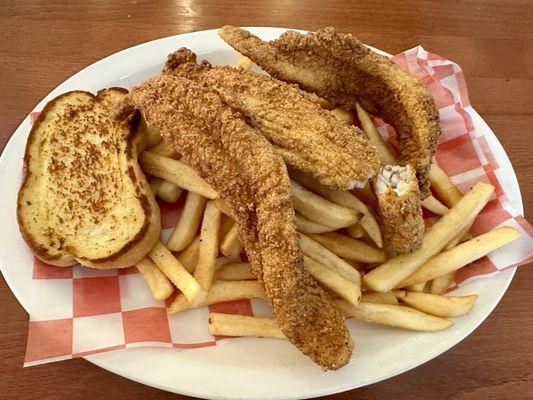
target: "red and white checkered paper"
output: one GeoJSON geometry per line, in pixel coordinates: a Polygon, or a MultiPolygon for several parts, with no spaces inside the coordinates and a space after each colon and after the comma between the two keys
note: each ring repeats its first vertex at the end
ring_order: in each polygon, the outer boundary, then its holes
{"type": "MultiPolygon", "coordinates": [[[[135,268],[103,271],[76,266],[71,268],[56,268],[35,260],[31,279],[36,283],[34,296],[43,296],[42,309],[33,311],[30,317],[25,366],[29,366],[112,350],[140,346],[154,346],[186,349],[216,345],[218,339],[208,333],[208,312],[212,311],[264,316],[269,310],[262,300],[227,302],[200,309],[190,310],[169,316],[163,303],[155,301],[143,279],[135,268]]],[[[513,226],[523,234],[520,239],[480,260],[461,269],[456,276],[457,284],[476,277],[487,276],[507,268],[519,266],[533,261],[533,228],[512,208],[500,183],[505,179],[488,145],[483,127],[474,127],[463,71],[457,64],[417,47],[397,55],[393,60],[423,81],[433,96],[439,109],[443,135],[437,150],[437,160],[461,191],[466,192],[473,183],[482,180],[496,186],[495,195],[479,216],[471,231],[474,236],[503,225],[513,226]]],[[[175,204],[161,203],[163,236],[167,237],[179,218],[182,201],[175,204]]],[[[379,129],[385,138],[395,133],[391,127],[378,120],[379,129]]]]}

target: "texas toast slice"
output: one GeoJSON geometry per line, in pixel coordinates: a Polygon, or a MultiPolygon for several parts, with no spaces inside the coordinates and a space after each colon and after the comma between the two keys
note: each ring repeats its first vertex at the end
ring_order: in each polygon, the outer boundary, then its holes
{"type": "Polygon", "coordinates": [[[137,161],[137,147],[134,139],[137,122],[134,118],[129,121],[119,120],[116,116],[116,108],[127,93],[124,89],[111,88],[100,91],[96,96],[88,92],[76,91],[63,94],[48,103],[33,126],[27,142],[24,160],[24,179],[18,195],[17,216],[22,235],[37,257],[50,264],[58,266],[68,266],[77,263],[96,268],[113,268],[130,266],[142,259],[158,240],[160,232],[160,215],[158,207],[137,161]]]}

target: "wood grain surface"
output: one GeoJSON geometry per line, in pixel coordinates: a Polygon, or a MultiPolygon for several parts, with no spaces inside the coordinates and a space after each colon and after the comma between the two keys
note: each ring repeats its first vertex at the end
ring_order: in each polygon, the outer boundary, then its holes
{"type": "MultiPolygon", "coordinates": [[[[12,133],[28,113],[46,94],[71,75],[88,65],[119,50],[150,40],[176,34],[219,27],[225,24],[290,27],[311,30],[332,25],[343,31],[356,33],[361,40],[388,52],[396,53],[419,44],[431,51],[458,62],[465,71],[472,104],[497,134],[512,161],[520,183],[527,217],[533,217],[533,182],[531,155],[533,151],[533,2],[526,0],[498,1],[425,1],[403,0],[377,1],[322,0],[200,1],[8,1],[0,3],[0,151],[4,148],[12,133]]],[[[502,301],[484,324],[465,340],[441,356],[416,369],[375,385],[328,397],[338,399],[533,399],[533,306],[530,302],[533,284],[531,265],[520,269],[502,301]]],[[[28,317],[2,278],[0,285],[0,399],[175,399],[187,397],[170,394],[123,379],[80,359],[23,369],[28,317]]]]}

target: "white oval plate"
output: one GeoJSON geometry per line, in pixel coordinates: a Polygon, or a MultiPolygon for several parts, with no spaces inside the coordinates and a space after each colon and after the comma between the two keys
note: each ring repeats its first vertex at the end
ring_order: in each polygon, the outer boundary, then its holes
{"type": "MultiPolygon", "coordinates": [[[[479,326],[495,307],[505,292],[514,274],[514,268],[492,277],[464,284],[456,293],[479,293],[479,301],[469,315],[455,320],[455,325],[447,330],[435,333],[416,333],[350,320],[349,326],[356,343],[354,355],[350,363],[338,371],[325,373],[287,342],[270,339],[245,338],[223,341],[214,347],[181,351],[164,348],[134,348],[87,356],[87,360],[107,370],[138,382],[172,392],[204,398],[295,399],[309,398],[343,391],[367,385],[399,374],[434,358],[459,342],[479,326]]],[[[127,49],[106,58],[84,69],[61,84],[40,102],[33,110],[40,111],[48,101],[66,91],[80,89],[95,92],[101,88],[113,86],[129,87],[159,73],[167,55],[183,45],[198,53],[200,59],[206,58],[213,63],[234,65],[238,58],[237,54],[217,36],[216,29],[160,39],[127,49]]],[[[27,136],[30,130],[29,115],[12,136],[0,160],[0,181],[2,185],[2,195],[0,199],[0,225],[3,231],[0,253],[0,268],[8,284],[23,307],[31,314],[32,309],[30,297],[31,283],[20,272],[20,266],[31,261],[31,254],[19,234],[15,215],[17,191],[21,180],[22,157],[27,136]]],[[[503,183],[515,209],[523,211],[518,183],[511,164],[498,140],[479,115],[470,108],[476,128],[489,131],[487,139],[508,181],[503,183]]],[[[249,28],[253,33],[267,40],[276,38],[287,29],[275,28],[249,28]]]]}

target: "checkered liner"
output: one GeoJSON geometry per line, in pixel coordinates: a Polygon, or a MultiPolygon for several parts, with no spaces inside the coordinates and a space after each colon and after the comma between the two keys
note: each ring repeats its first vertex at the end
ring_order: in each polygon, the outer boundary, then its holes
{"type": "MultiPolygon", "coordinates": [[[[50,302],[43,301],[42,309],[36,310],[30,317],[25,366],[67,359],[117,349],[141,346],[171,347],[184,349],[216,345],[218,339],[208,333],[208,311],[264,316],[269,311],[263,300],[229,302],[167,316],[164,303],[154,301],[147,286],[135,268],[104,271],[80,267],[64,268],[51,267],[35,259],[31,278],[36,284],[36,291],[50,302]]],[[[501,171],[488,145],[483,128],[474,126],[463,72],[458,65],[418,47],[395,56],[394,60],[421,80],[433,96],[439,109],[443,133],[437,152],[437,161],[463,193],[476,181],[489,182],[496,187],[495,196],[484,209],[471,230],[474,236],[502,225],[513,226],[524,234],[520,239],[480,260],[461,269],[456,278],[458,284],[468,279],[490,275],[506,268],[515,267],[533,261],[533,228],[511,207],[500,183],[501,171]]],[[[179,218],[181,203],[174,204],[161,203],[163,235],[167,237],[179,218]]],[[[395,134],[393,128],[377,120],[379,130],[385,138],[395,134]]]]}

